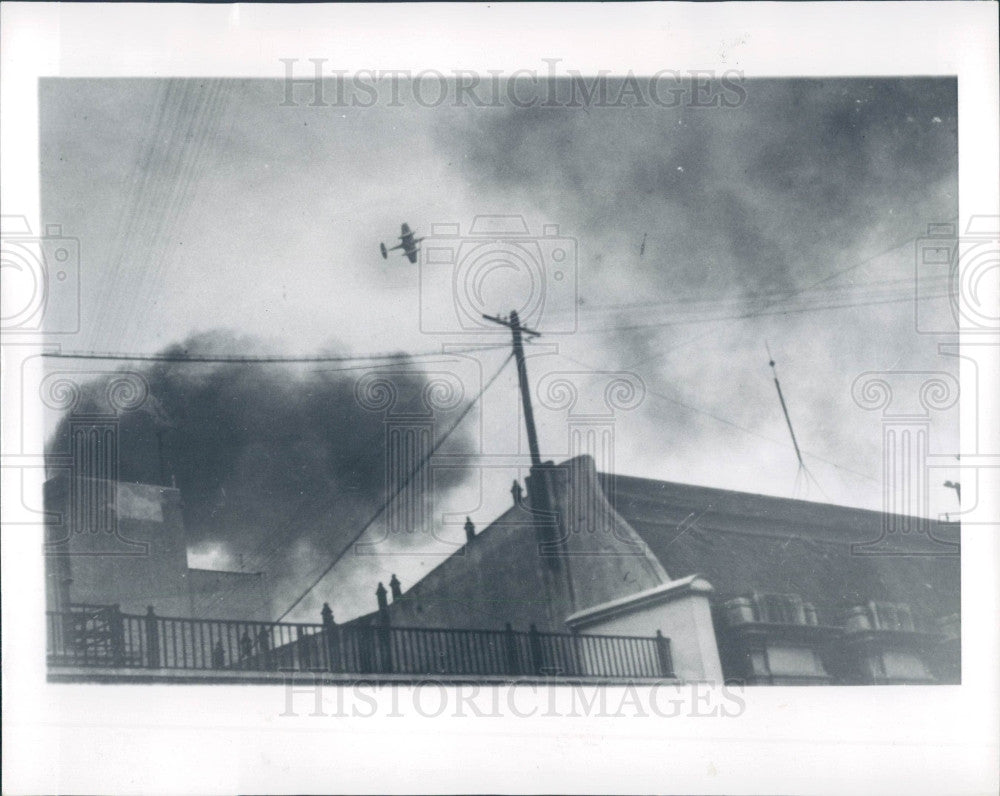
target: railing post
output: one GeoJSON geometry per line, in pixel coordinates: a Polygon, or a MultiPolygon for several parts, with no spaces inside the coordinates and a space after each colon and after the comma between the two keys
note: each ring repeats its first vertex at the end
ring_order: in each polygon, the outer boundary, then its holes
{"type": "Polygon", "coordinates": [[[674,675],[669,638],[663,636],[662,632],[658,628],[655,639],[661,676],[668,677],[673,677],[674,675]]]}
{"type": "Polygon", "coordinates": [[[505,661],[508,674],[515,675],[521,674],[519,662],[519,658],[517,640],[515,633],[510,623],[506,623],[504,632],[505,648],[505,661]]]}
{"type": "MultiPolygon", "coordinates": [[[[503,674],[555,677],[598,675],[613,677],[655,676],[675,679],[670,639],[657,629],[654,637],[608,637],[580,635],[573,627],[569,633],[544,633],[531,623],[528,633],[516,632],[510,622],[499,632],[492,630],[393,628],[385,611],[368,625],[337,626],[330,605],[323,603],[321,626],[296,624],[225,621],[223,630],[216,634],[214,624],[190,620],[158,617],[151,605],[143,616],[123,615],[120,606],[81,607],[78,645],[86,665],[122,667],[274,670],[285,665],[300,669],[389,675],[399,671],[450,674],[503,674]]],[[[58,634],[50,628],[50,664],[64,656],[58,634]]],[[[50,625],[56,625],[71,615],[49,613],[50,625]]]]}
{"type": "Polygon", "coordinates": [[[115,604],[109,609],[108,614],[109,633],[111,646],[113,664],[116,668],[125,666],[124,634],[123,617],[122,617],[119,604],[115,604]]]}
{"type": "Polygon", "coordinates": [[[239,640],[240,663],[239,668],[243,670],[250,668],[250,660],[253,649],[253,643],[249,635],[249,629],[244,626],[242,635],[239,640]]]}
{"type": "Polygon", "coordinates": [[[149,605],[147,609],[145,621],[145,628],[147,655],[147,666],[150,668],[159,668],[161,664],[160,659],[160,651],[158,625],[158,620],[155,614],[153,606],[149,605]]]}
{"type": "Polygon", "coordinates": [[[542,674],[543,662],[543,655],[540,635],[535,624],[531,624],[529,631],[529,650],[531,661],[531,668],[533,673],[537,675],[542,674]]]}
{"type": "MultiPolygon", "coordinates": [[[[298,669],[305,672],[311,668],[311,658],[310,651],[308,647],[308,639],[302,626],[296,627],[296,645],[298,652],[298,669]]],[[[293,656],[292,665],[295,662],[293,656]]]]}
{"type": "Polygon", "coordinates": [[[572,675],[582,675],[584,671],[580,647],[580,640],[578,628],[573,627],[570,631],[571,657],[572,668],[568,673],[572,675]]]}
{"type": "Polygon", "coordinates": [[[212,651],[212,665],[214,669],[220,669],[225,668],[225,651],[223,647],[221,639],[216,641],[212,651]]]}
{"type": "Polygon", "coordinates": [[[324,603],[321,612],[327,667],[329,671],[334,672],[341,670],[339,635],[338,629],[335,623],[333,613],[328,603],[324,603]]]}
{"type": "Polygon", "coordinates": [[[393,667],[391,641],[391,626],[387,623],[384,624],[380,623],[377,629],[378,645],[379,671],[382,673],[393,673],[393,667]]]}
{"type": "Polygon", "coordinates": [[[257,636],[257,642],[259,655],[261,662],[260,668],[263,670],[270,670],[275,667],[272,666],[271,643],[271,638],[270,633],[267,627],[262,627],[257,636]]]}

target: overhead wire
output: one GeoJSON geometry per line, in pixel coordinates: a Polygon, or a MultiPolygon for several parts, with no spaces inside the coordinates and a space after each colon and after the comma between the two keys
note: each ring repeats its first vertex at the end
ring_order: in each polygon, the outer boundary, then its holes
{"type": "MultiPolygon", "coordinates": [[[[858,262],[835,271],[792,292],[791,296],[816,288],[844,275],[871,263],[905,246],[916,242],[922,235],[917,234],[890,246],[858,262]]],[[[671,346],[667,349],[629,364],[625,368],[630,369],[642,364],[675,352],[711,334],[711,329],[700,334],[671,346]]],[[[765,309],[775,302],[772,301],[764,305],[761,309],[765,309]]],[[[957,216],[948,220],[951,221],[956,220],[957,216]]]]}
{"type": "Polygon", "coordinates": [[[157,111],[158,124],[145,136],[148,143],[138,162],[142,163],[141,180],[132,169],[126,221],[121,219],[102,301],[98,305],[90,345],[97,345],[113,332],[116,339],[129,338],[134,327],[144,316],[134,309],[146,307],[166,262],[174,253],[174,230],[181,225],[191,203],[192,192],[203,170],[199,166],[207,142],[217,133],[220,115],[226,106],[222,80],[168,81],[157,111]],[[115,299],[123,295],[132,297],[127,303],[115,299]]]}
{"type": "Polygon", "coordinates": [[[361,362],[392,360],[399,360],[401,364],[409,360],[431,357],[444,357],[507,347],[507,344],[492,344],[450,350],[415,353],[397,352],[383,352],[371,354],[336,355],[214,355],[121,353],[86,351],[56,352],[42,352],[41,357],[56,359],[100,360],[109,361],[141,361],[200,364],[279,364],[361,362]]]}
{"type": "Polygon", "coordinates": [[[906,302],[935,300],[949,297],[948,293],[917,297],[911,295],[880,300],[849,302],[838,304],[821,304],[801,307],[783,308],[712,317],[700,317],[680,320],[658,321],[617,326],[608,326],[591,329],[578,330],[576,334],[585,334],[604,333],[612,331],[628,331],[651,328],[661,328],[690,325],[777,315],[789,315],[820,311],[881,305],[906,302]]]}
{"type": "MultiPolygon", "coordinates": [[[[750,304],[756,303],[762,300],[780,300],[784,297],[802,296],[807,298],[812,294],[857,291],[868,291],[872,288],[888,288],[909,286],[909,292],[912,296],[913,276],[890,279],[863,281],[840,285],[826,284],[804,289],[791,289],[722,297],[715,297],[703,294],[694,294],[663,299],[611,304],[597,304],[587,303],[574,310],[564,310],[578,313],[615,312],[642,309],[652,309],[666,307],[694,307],[707,304],[712,306],[750,304]]],[[[947,283],[951,278],[947,275],[938,275],[930,278],[935,283],[947,283]]]]}
{"type": "MultiPolygon", "coordinates": [[[[320,493],[310,495],[295,507],[286,521],[267,535],[249,555],[252,568],[265,572],[275,558],[281,554],[281,549],[287,540],[307,522],[320,516],[339,500],[345,493],[345,488],[333,493],[320,493]]],[[[366,455],[379,452],[378,439],[373,434],[359,447],[358,451],[347,464],[347,470],[356,467],[366,455]]],[[[445,435],[449,435],[470,410],[469,406],[445,435]]],[[[222,596],[226,596],[237,586],[233,586],[222,596]]],[[[375,433],[382,433],[383,429],[379,427],[375,433]]]]}
{"type": "MultiPolygon", "coordinates": [[[[766,435],[709,411],[692,405],[673,397],[655,391],[646,386],[645,393],[655,398],[671,403],[694,413],[703,415],[723,424],[782,447],[788,446],[787,442],[766,435]]],[[[879,479],[840,464],[809,451],[802,451],[805,455],[843,471],[873,482],[880,483],[879,479]]],[[[600,375],[603,371],[563,352],[557,352],[557,355],[585,368],[596,375],[600,375]]]]}
{"type": "Polygon", "coordinates": [[[476,405],[485,393],[501,374],[509,361],[514,358],[512,352],[468,404],[452,424],[432,446],[428,452],[421,458],[414,468],[382,503],[363,526],[356,532],[345,546],[311,583],[274,621],[280,622],[324,579],[352,545],[387,511],[391,504],[407,487],[413,479],[427,464],[440,447],[455,430],[476,405]]]}

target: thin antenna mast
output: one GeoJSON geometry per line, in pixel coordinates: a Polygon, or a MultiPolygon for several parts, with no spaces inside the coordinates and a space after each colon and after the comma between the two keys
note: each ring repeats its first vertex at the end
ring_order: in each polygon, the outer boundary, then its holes
{"type": "Polygon", "coordinates": [[[807,491],[810,480],[826,498],[826,496],[819,484],[806,465],[799,447],[777,374],[775,362],[772,356],[768,345],[765,340],[765,347],[767,351],[770,366],[772,370],[773,378],[783,413],[796,454],[799,466],[793,491],[796,496],[804,483],[807,491]]]}
{"type": "Polygon", "coordinates": [[[800,467],[805,469],[805,465],[797,441],[787,407],[777,375],[774,361],[766,341],[765,345],[767,352],[770,366],[772,370],[774,381],[781,406],[790,434],[795,450],[800,467]]]}

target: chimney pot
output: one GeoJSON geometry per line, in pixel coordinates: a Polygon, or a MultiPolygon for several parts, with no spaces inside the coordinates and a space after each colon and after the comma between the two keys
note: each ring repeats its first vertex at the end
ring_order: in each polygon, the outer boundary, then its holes
{"type": "Polygon", "coordinates": [[[379,610],[385,610],[388,608],[387,591],[382,582],[379,582],[376,591],[376,595],[377,597],[379,610]]]}
{"type": "Polygon", "coordinates": [[[393,600],[398,599],[402,597],[401,584],[399,580],[395,574],[393,574],[389,583],[393,600]]]}
{"type": "Polygon", "coordinates": [[[475,526],[470,517],[467,516],[466,521],[464,528],[466,535],[467,542],[471,542],[475,536],[475,526]]]}

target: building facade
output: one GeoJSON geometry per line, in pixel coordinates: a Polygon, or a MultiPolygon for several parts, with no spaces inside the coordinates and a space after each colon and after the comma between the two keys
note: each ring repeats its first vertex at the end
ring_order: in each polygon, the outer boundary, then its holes
{"type": "Polygon", "coordinates": [[[85,477],[67,472],[45,482],[45,499],[47,515],[45,560],[48,610],[66,612],[80,606],[116,606],[124,614],[146,614],[151,606],[158,615],[199,619],[270,620],[272,610],[266,574],[189,568],[180,492],[176,488],[85,477]]]}
{"type": "Polygon", "coordinates": [[[646,671],[648,662],[629,661],[630,646],[647,639],[646,657],[663,644],[667,662],[657,668],[679,680],[757,685],[916,684],[960,683],[960,570],[958,526],[939,525],[932,553],[923,539],[897,532],[906,518],[829,505],[599,473],[591,456],[580,456],[557,465],[549,462],[533,466],[524,488],[515,482],[510,507],[478,533],[471,518],[466,524],[466,543],[407,590],[394,575],[377,588],[377,610],[338,626],[328,609],[315,626],[275,624],[264,574],[199,570],[188,567],[179,491],[174,488],[62,475],[46,484],[49,610],[68,613],[87,606],[116,606],[93,626],[78,622],[62,638],[114,635],[114,626],[134,627],[113,649],[128,648],[138,665],[161,667],[175,626],[159,617],[184,617],[189,637],[176,660],[179,668],[256,669],[289,665],[347,671],[397,672],[396,642],[422,650],[418,668],[437,672],[436,633],[451,631],[451,668],[475,674],[475,665],[461,659],[473,635],[483,655],[497,653],[497,645],[522,644],[524,664],[497,664],[496,673],[529,670],[550,675],[609,676],[608,661],[571,652],[603,636],[602,654],[619,655],[628,671],[646,671]],[[893,528],[892,552],[872,543],[893,528]],[[564,648],[559,655],[542,654],[542,643],[564,648]]]}
{"type": "Polygon", "coordinates": [[[533,468],[524,491],[515,483],[512,506],[478,534],[470,519],[466,544],[407,591],[394,578],[389,591],[379,584],[379,609],[351,624],[454,628],[535,628],[541,632],[652,635],[659,631],[670,637],[678,676],[690,680],[731,680],[760,685],[960,683],[960,580],[959,529],[955,523],[938,526],[932,552],[923,540],[896,533],[891,552],[871,553],[871,543],[887,531],[908,526],[878,512],[599,473],[588,455],[557,465],[548,462],[533,468]]]}

